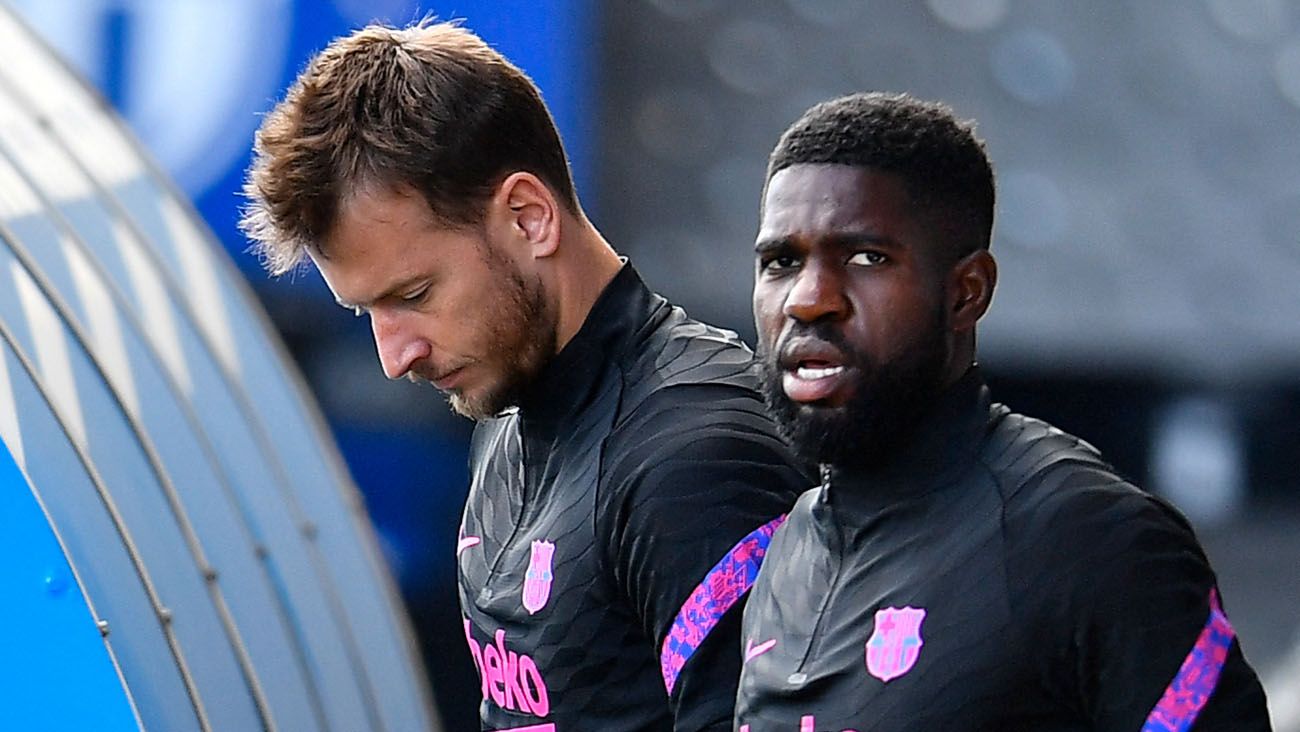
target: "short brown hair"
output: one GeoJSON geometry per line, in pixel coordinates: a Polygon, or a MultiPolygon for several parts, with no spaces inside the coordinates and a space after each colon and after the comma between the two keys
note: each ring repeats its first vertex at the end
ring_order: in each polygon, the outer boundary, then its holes
{"type": "Polygon", "coordinates": [[[280,103],[265,117],[255,137],[254,158],[243,190],[248,200],[240,223],[267,269],[278,276],[300,265],[309,247],[319,250],[334,223],[341,200],[359,185],[408,186],[421,193],[439,221],[455,228],[481,222],[484,203],[496,185],[513,171],[529,171],[543,180],[573,213],[579,210],[571,174],[559,134],[537,88],[524,72],[474,34],[456,24],[425,21],[400,29],[373,24],[332,42],[309,63],[280,103]]]}

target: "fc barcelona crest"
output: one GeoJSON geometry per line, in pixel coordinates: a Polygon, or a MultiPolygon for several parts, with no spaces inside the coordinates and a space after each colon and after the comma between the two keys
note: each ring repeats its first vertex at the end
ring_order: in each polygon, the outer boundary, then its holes
{"type": "Polygon", "coordinates": [[[872,635],[866,644],[866,665],[869,673],[884,682],[900,677],[911,670],[918,658],[923,643],[920,633],[920,627],[926,616],[926,609],[909,607],[900,608],[890,607],[877,610],[875,616],[875,626],[872,635]]]}
{"type": "Polygon", "coordinates": [[[552,561],[555,546],[553,542],[533,540],[531,547],[531,555],[523,586],[523,595],[522,604],[529,614],[534,614],[545,606],[549,598],[553,578],[552,561]]]}

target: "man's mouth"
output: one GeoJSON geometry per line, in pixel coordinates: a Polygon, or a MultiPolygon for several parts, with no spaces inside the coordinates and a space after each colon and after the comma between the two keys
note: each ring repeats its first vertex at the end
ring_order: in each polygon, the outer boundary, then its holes
{"type": "Polygon", "coordinates": [[[848,359],[840,349],[823,340],[809,337],[794,338],[782,348],[778,364],[781,370],[783,390],[788,398],[797,403],[808,403],[826,400],[841,390],[849,374],[848,359]]]}
{"type": "Polygon", "coordinates": [[[445,392],[451,391],[457,385],[463,372],[464,368],[455,368],[434,379],[431,379],[431,383],[439,390],[445,392]]]}
{"type": "Polygon", "coordinates": [[[455,388],[462,379],[465,366],[463,365],[440,371],[435,371],[427,366],[412,368],[407,375],[409,380],[416,383],[423,381],[433,386],[440,391],[447,392],[455,388]]]}
{"type": "Polygon", "coordinates": [[[843,365],[821,365],[813,363],[805,363],[798,366],[795,370],[796,377],[802,380],[810,381],[829,377],[837,375],[844,371],[843,365]]]}
{"type": "Polygon", "coordinates": [[[841,390],[847,370],[844,365],[820,360],[799,361],[794,369],[788,369],[783,372],[782,386],[787,396],[793,401],[799,403],[811,403],[826,400],[841,390]]]}

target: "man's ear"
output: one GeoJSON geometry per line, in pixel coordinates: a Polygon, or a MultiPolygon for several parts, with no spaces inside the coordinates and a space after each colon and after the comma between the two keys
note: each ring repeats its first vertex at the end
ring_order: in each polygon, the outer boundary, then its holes
{"type": "Polygon", "coordinates": [[[997,279],[997,267],[995,259],[987,249],[979,249],[955,263],[948,274],[947,303],[950,328],[958,332],[973,329],[990,306],[997,279]]]}
{"type": "Polygon", "coordinates": [[[509,236],[527,246],[535,258],[551,256],[558,250],[561,225],[557,200],[545,183],[534,174],[526,172],[515,172],[506,177],[498,187],[493,197],[493,207],[499,218],[499,222],[509,236]]]}

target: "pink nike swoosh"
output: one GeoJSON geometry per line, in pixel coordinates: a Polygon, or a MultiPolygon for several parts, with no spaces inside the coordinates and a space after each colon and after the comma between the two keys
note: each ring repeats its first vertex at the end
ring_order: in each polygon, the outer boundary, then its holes
{"type": "Polygon", "coordinates": [[[772,649],[776,644],[776,639],[771,639],[755,646],[752,640],[748,641],[744,659],[747,663],[754,658],[772,649]]]}
{"type": "Polygon", "coordinates": [[[480,537],[474,536],[467,536],[459,539],[456,550],[456,556],[458,556],[465,550],[481,543],[480,537]]]}

